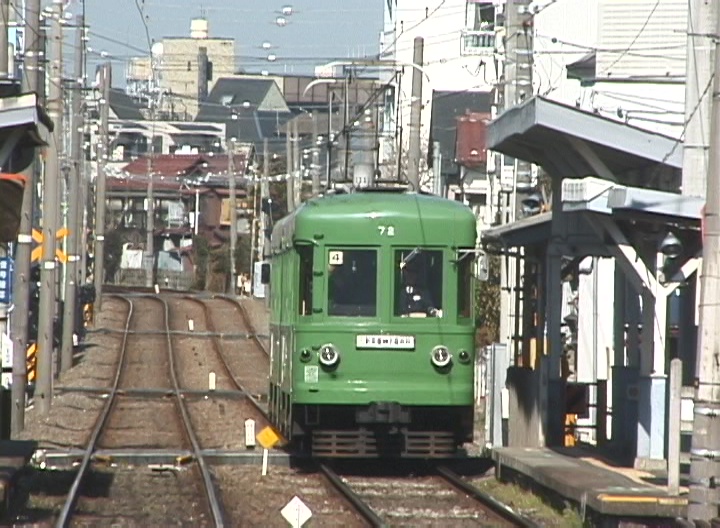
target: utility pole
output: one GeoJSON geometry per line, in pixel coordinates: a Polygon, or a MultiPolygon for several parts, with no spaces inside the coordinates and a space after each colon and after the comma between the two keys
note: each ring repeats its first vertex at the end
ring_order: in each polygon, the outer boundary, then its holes
{"type": "MultiPolygon", "coordinates": [[[[13,342],[13,374],[12,393],[13,407],[11,429],[14,438],[24,429],[27,376],[26,352],[28,345],[29,302],[33,216],[36,184],[35,171],[37,166],[33,161],[24,173],[26,180],[21,211],[19,231],[15,256],[15,273],[13,285],[13,299],[15,307],[11,321],[11,331],[13,342]]],[[[40,94],[41,88],[38,82],[39,58],[41,53],[40,20],[41,0],[25,0],[25,35],[26,49],[24,55],[22,90],[40,94]]]]}
{"type": "Polygon", "coordinates": [[[318,143],[318,112],[313,110],[312,117],[312,134],[311,167],[311,182],[312,196],[318,196],[320,192],[320,171],[319,159],[320,153],[318,143]]]}
{"type": "Polygon", "coordinates": [[[110,63],[104,63],[101,76],[102,94],[100,101],[100,142],[97,149],[97,172],[96,185],[94,255],[94,284],[96,295],[95,306],[96,312],[100,311],[102,303],[102,287],[104,276],[104,258],[106,191],[106,175],[105,171],[107,159],[108,145],[109,98],[111,79],[111,68],[110,63]]]}
{"type": "Polygon", "coordinates": [[[291,128],[288,122],[286,126],[286,200],[287,212],[289,213],[293,211],[295,206],[294,199],[293,164],[294,166],[291,133],[291,128]]]}
{"type": "Polygon", "coordinates": [[[711,82],[714,47],[713,38],[718,11],[717,2],[709,2],[705,0],[690,0],[688,16],[685,97],[685,117],[686,127],[683,151],[682,190],[683,195],[702,197],[706,194],[706,177],[708,170],[708,153],[712,94],[709,89],[711,82]]]}
{"type": "Polygon", "coordinates": [[[84,122],[82,108],[84,37],[84,19],[83,15],[77,15],[76,20],[74,79],[75,88],[72,94],[72,110],[70,116],[71,123],[70,132],[71,145],[69,162],[71,169],[69,176],[67,226],[68,231],[67,244],[67,261],[66,268],[61,357],[60,368],[61,372],[68,370],[72,365],[74,343],[73,338],[76,320],[76,297],[78,289],[78,267],[80,247],[80,231],[82,224],[80,201],[81,190],[82,168],[81,144],[83,139],[83,130],[84,122]]]}
{"type": "Polygon", "coordinates": [[[348,67],[345,74],[344,83],[343,128],[342,126],[344,149],[343,155],[344,159],[343,170],[343,180],[348,183],[349,179],[349,169],[351,140],[351,131],[349,103],[349,90],[351,71],[348,67]]]}
{"type": "Polygon", "coordinates": [[[261,214],[260,215],[260,233],[259,242],[260,246],[258,250],[260,259],[264,261],[266,256],[267,236],[266,232],[269,224],[268,218],[268,214],[263,211],[263,205],[266,199],[270,199],[269,190],[269,185],[270,169],[269,165],[270,159],[268,138],[263,138],[263,175],[260,184],[260,194],[261,198],[260,203],[261,214]]]}
{"type": "Polygon", "coordinates": [[[57,215],[59,200],[59,182],[60,178],[58,146],[61,142],[62,128],[60,124],[63,115],[62,72],[62,29],[61,25],[62,13],[62,4],[57,0],[52,5],[51,15],[49,19],[51,32],[49,37],[50,53],[49,91],[47,104],[49,116],[55,125],[52,142],[48,152],[45,170],[43,190],[42,241],[42,257],[40,299],[38,322],[37,383],[35,396],[40,413],[49,413],[52,401],[54,321],[55,317],[57,280],[56,251],[57,215]]]}
{"type": "Polygon", "coordinates": [[[293,199],[294,208],[300,207],[301,202],[302,178],[300,143],[300,137],[298,131],[298,119],[294,119],[293,122],[293,187],[294,194],[293,199]]]}
{"type": "MultiPolygon", "coordinates": [[[[505,7],[505,40],[504,84],[502,94],[502,110],[508,109],[521,103],[532,95],[532,67],[533,45],[532,34],[533,16],[529,9],[530,0],[509,0],[505,7]]],[[[522,202],[532,190],[531,164],[521,160],[515,160],[512,189],[500,189],[502,223],[511,223],[522,217],[522,202]]],[[[514,312],[513,294],[516,290],[516,267],[518,263],[514,258],[506,257],[510,262],[501,266],[501,311],[499,340],[511,346],[515,337],[515,323],[519,314],[514,312]]],[[[496,176],[501,179],[503,163],[501,159],[496,165],[496,176]]]]}
{"type": "Polygon", "coordinates": [[[422,99],[422,73],[420,69],[423,65],[424,41],[422,37],[415,37],[414,42],[414,48],[413,63],[419,67],[413,68],[412,80],[411,107],[409,127],[408,163],[407,176],[408,182],[412,190],[416,192],[420,191],[419,173],[419,169],[421,154],[420,133],[421,123],[422,99]]]}
{"type": "MultiPolygon", "coordinates": [[[[720,181],[720,149],[716,143],[720,135],[720,40],[714,39],[715,52],[714,61],[714,75],[712,91],[712,110],[710,128],[710,143],[708,173],[706,181],[706,202],[703,220],[704,224],[703,257],[701,276],[701,298],[699,306],[699,334],[697,356],[698,363],[694,407],[688,510],[688,519],[708,522],[718,516],[718,505],[720,501],[720,489],[715,485],[720,479],[720,370],[717,365],[720,346],[720,327],[717,323],[720,313],[720,181]]],[[[720,16],[715,12],[715,26],[712,34],[717,35],[720,30],[720,16]]]]}
{"type": "Polygon", "coordinates": [[[236,253],[237,231],[237,212],[236,191],[235,168],[234,164],[235,142],[235,138],[230,138],[228,149],[228,167],[229,199],[230,235],[230,279],[228,287],[228,293],[234,294],[236,285],[236,273],[237,275],[235,255],[236,253]]]}
{"type": "MultiPolygon", "coordinates": [[[[9,0],[0,0],[0,78],[4,80],[9,77],[8,38],[9,4],[9,0]]],[[[11,269],[11,263],[7,258],[8,254],[6,242],[0,242],[0,258],[3,262],[2,273],[4,288],[7,292],[11,289],[8,288],[7,281],[11,269]]],[[[9,302],[0,303],[0,340],[4,340],[8,338],[8,322],[9,302]]],[[[4,425],[10,421],[12,417],[2,415],[0,420],[4,425]]],[[[11,367],[11,365],[1,364],[3,370],[11,367]]],[[[29,192],[29,189],[24,189],[23,194],[29,192]]],[[[5,396],[5,391],[2,387],[0,390],[5,396]]]]}
{"type": "MultiPolygon", "coordinates": [[[[155,140],[151,139],[147,160],[147,174],[148,186],[147,195],[146,238],[146,249],[144,259],[146,287],[152,288],[154,283],[154,219],[155,215],[154,206],[154,176],[153,171],[154,141],[155,140]]],[[[151,109],[151,119],[154,120],[154,110],[151,109]]],[[[155,101],[151,101],[151,107],[154,108],[155,101]]],[[[152,135],[154,139],[154,131],[152,135]]]]}
{"type": "Polygon", "coordinates": [[[328,122],[326,148],[326,191],[329,191],[332,187],[332,171],[331,167],[332,163],[333,136],[332,123],[332,113],[334,92],[328,87],[328,122]]]}
{"type": "Polygon", "coordinates": [[[444,187],[442,179],[442,155],[439,142],[435,141],[433,144],[433,170],[434,174],[433,183],[433,193],[438,196],[444,196],[444,187]]]}

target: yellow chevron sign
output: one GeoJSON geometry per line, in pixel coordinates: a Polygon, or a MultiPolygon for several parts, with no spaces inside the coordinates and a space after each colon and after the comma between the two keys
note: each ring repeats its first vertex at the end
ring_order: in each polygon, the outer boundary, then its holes
{"type": "Polygon", "coordinates": [[[37,358],[36,356],[37,346],[35,343],[31,343],[26,352],[27,370],[27,382],[34,382],[36,376],[37,358]]]}
{"type": "MultiPolygon", "coordinates": [[[[31,262],[39,261],[42,255],[42,250],[43,234],[39,230],[33,229],[32,232],[32,239],[39,245],[34,248],[31,254],[31,262]]],[[[56,232],[56,239],[60,240],[64,238],[69,234],[69,230],[64,227],[56,232]]],[[[67,261],[67,256],[59,247],[56,251],[56,256],[64,265],[67,261]]]]}

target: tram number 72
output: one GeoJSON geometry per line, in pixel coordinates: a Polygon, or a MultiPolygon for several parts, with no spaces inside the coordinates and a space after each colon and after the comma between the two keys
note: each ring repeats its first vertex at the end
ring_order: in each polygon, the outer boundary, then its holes
{"type": "Polygon", "coordinates": [[[395,236],[395,230],[394,226],[389,226],[381,225],[377,227],[377,228],[379,232],[380,236],[386,236],[391,237],[395,236]]]}

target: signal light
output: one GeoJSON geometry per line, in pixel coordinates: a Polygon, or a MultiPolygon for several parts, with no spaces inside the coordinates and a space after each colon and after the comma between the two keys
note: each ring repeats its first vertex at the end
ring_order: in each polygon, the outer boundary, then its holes
{"type": "Polygon", "coordinates": [[[338,364],[340,358],[338,350],[332,344],[328,344],[322,346],[320,350],[319,359],[320,363],[326,367],[332,367],[338,364]]]}
{"type": "Polygon", "coordinates": [[[307,349],[303,349],[300,353],[300,360],[303,362],[307,362],[311,360],[312,356],[311,352],[307,349]]]}
{"type": "Polygon", "coordinates": [[[438,368],[444,368],[448,366],[452,360],[452,356],[447,347],[441,345],[434,347],[431,353],[431,361],[434,366],[438,368]]]}

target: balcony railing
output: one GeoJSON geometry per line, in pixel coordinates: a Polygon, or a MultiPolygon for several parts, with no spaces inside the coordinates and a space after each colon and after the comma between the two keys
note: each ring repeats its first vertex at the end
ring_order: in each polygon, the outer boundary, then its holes
{"type": "Polygon", "coordinates": [[[483,30],[463,30],[461,37],[461,56],[486,55],[491,55],[495,47],[495,41],[496,35],[494,29],[487,29],[483,30]]]}

